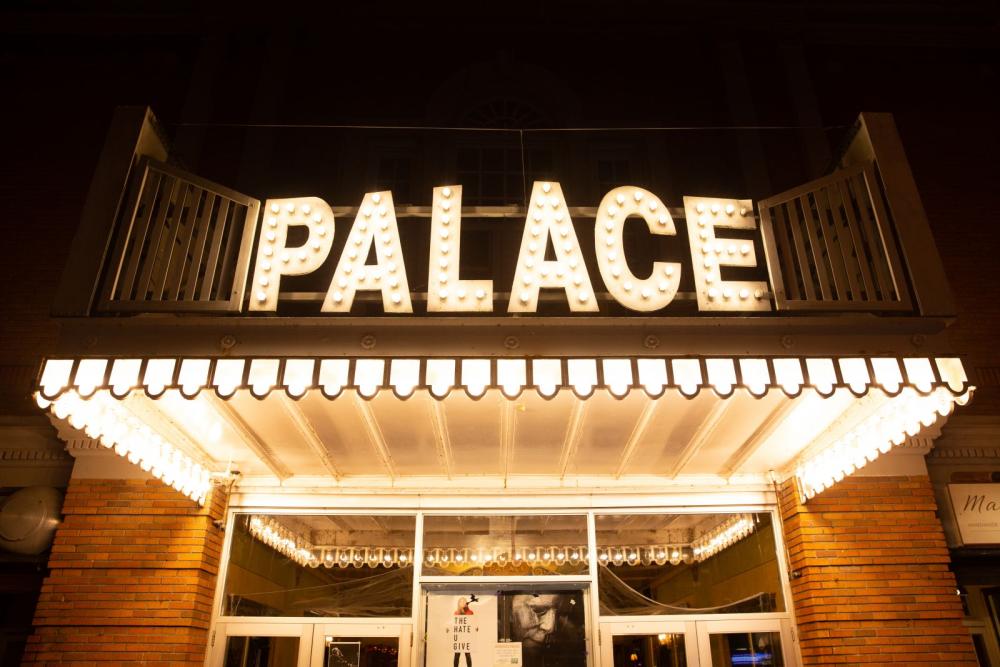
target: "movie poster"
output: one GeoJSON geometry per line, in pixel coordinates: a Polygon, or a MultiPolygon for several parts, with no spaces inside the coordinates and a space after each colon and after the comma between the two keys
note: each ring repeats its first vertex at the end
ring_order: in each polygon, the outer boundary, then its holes
{"type": "Polygon", "coordinates": [[[466,594],[432,594],[428,596],[426,655],[425,667],[587,667],[584,600],[583,591],[559,591],[554,593],[505,591],[494,595],[466,594]]]}
{"type": "Polygon", "coordinates": [[[497,596],[474,594],[432,594],[428,596],[427,618],[426,667],[493,667],[494,651],[497,640],[497,596]]]}
{"type": "Polygon", "coordinates": [[[523,667],[587,667],[584,599],[583,592],[578,590],[551,593],[535,592],[505,592],[502,596],[498,608],[498,642],[520,642],[523,667]]]}

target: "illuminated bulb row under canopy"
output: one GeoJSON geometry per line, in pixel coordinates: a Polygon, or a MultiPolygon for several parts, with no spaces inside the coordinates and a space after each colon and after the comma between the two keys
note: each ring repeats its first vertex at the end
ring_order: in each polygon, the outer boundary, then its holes
{"type": "Polygon", "coordinates": [[[98,441],[104,446],[201,505],[205,503],[211,487],[210,472],[164,439],[157,433],[131,415],[121,403],[104,392],[98,392],[85,399],[72,389],[51,402],[36,393],[36,403],[43,409],[49,409],[57,418],[65,420],[74,428],[84,432],[88,437],[98,441]]]}
{"type": "Polygon", "coordinates": [[[943,388],[935,389],[930,395],[922,396],[910,387],[903,389],[899,395],[890,399],[871,415],[811,457],[798,465],[795,472],[804,502],[891,450],[893,446],[900,445],[909,437],[917,435],[923,427],[930,427],[941,417],[948,416],[956,403],[963,406],[970,398],[970,392],[958,397],[943,388]]]}
{"type": "Polygon", "coordinates": [[[731,517],[714,529],[696,539],[691,545],[694,559],[700,562],[705,560],[751,534],[755,528],[754,516],[747,514],[740,514],[731,517]]]}
{"type": "Polygon", "coordinates": [[[335,228],[333,213],[327,203],[315,197],[287,199],[269,199],[265,204],[251,287],[250,311],[276,311],[281,277],[309,274],[319,268],[327,258],[331,249],[335,228]],[[291,247],[287,246],[289,227],[304,227],[307,231],[307,237],[303,245],[291,247]]]}
{"type": "Polygon", "coordinates": [[[252,536],[302,566],[334,568],[361,567],[404,567],[413,564],[413,548],[370,546],[357,546],[331,547],[314,545],[305,538],[270,517],[259,515],[250,515],[247,520],[247,526],[252,536]]]}
{"type": "Polygon", "coordinates": [[[497,549],[441,548],[426,549],[424,553],[424,563],[428,565],[454,568],[484,566],[528,565],[533,566],[575,564],[587,561],[588,553],[586,546],[561,546],[551,545],[549,546],[525,547],[512,550],[497,549]]]}
{"type": "Polygon", "coordinates": [[[560,185],[554,182],[534,182],[507,312],[528,313],[537,311],[539,292],[541,288],[556,288],[565,290],[570,310],[576,312],[597,312],[599,308],[583,258],[579,244],[560,185]],[[545,260],[546,250],[552,244],[555,260],[545,260]]]}
{"type": "Polygon", "coordinates": [[[767,283],[763,281],[725,281],[721,279],[721,267],[757,267],[753,241],[744,239],[720,238],[715,235],[715,228],[754,230],[756,225],[751,201],[703,197],[683,197],[698,305],[700,311],[767,311],[771,309],[767,283]]]}
{"type": "Polygon", "coordinates": [[[434,187],[433,194],[430,246],[428,268],[428,288],[427,307],[429,312],[489,312],[493,310],[493,284],[491,280],[462,280],[459,275],[460,253],[462,186],[434,187]]]}
{"type": "Polygon", "coordinates": [[[650,234],[676,236],[674,223],[667,208],[655,195],[644,189],[630,186],[614,188],[604,197],[599,207],[595,224],[595,249],[598,266],[607,289],[619,303],[635,311],[646,312],[658,310],[670,304],[676,295],[681,271],[680,263],[655,261],[650,276],[640,279],[632,273],[627,264],[623,242],[623,232],[626,219],[631,216],[641,217],[646,223],[650,234]]]}

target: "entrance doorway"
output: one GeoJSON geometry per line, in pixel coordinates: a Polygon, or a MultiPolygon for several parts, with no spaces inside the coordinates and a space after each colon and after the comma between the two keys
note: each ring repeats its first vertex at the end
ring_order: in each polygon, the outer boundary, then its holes
{"type": "Polygon", "coordinates": [[[408,623],[390,623],[339,621],[324,623],[234,623],[220,624],[212,643],[210,665],[224,667],[409,667],[411,663],[412,629],[408,623]]]}
{"type": "Polygon", "coordinates": [[[747,665],[766,667],[784,667],[796,664],[793,654],[790,623],[783,619],[718,619],[704,620],[689,618],[685,619],[654,620],[602,621],[600,629],[601,663],[604,667],[732,667],[747,665]]]}

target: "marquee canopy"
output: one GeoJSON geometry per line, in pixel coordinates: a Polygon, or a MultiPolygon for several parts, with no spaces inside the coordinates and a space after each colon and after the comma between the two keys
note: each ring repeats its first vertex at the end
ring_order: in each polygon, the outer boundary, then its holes
{"type": "Polygon", "coordinates": [[[806,499],[948,415],[956,402],[963,405],[973,391],[959,359],[940,357],[685,357],[587,358],[107,358],[50,359],[44,364],[35,398],[61,425],[84,433],[199,501],[204,499],[213,477],[239,470],[243,481],[289,486],[319,482],[344,487],[544,488],[590,486],[636,488],[683,482],[763,481],[797,476],[806,499]]]}

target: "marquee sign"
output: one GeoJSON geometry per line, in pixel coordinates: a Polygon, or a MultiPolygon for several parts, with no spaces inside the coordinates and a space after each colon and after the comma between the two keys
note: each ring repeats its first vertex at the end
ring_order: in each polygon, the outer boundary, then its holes
{"type": "MultiPolygon", "coordinates": [[[[595,222],[593,242],[601,281],[613,298],[624,307],[637,312],[654,312],[667,306],[675,299],[683,270],[692,270],[700,311],[769,311],[771,307],[767,282],[723,280],[724,267],[757,267],[753,242],[717,234],[720,229],[755,230],[752,201],[688,196],[683,197],[691,254],[680,261],[655,261],[650,275],[636,276],[629,268],[623,238],[626,218],[641,217],[651,235],[676,236],[676,226],[666,205],[653,193],[636,186],[622,186],[609,191],[600,202],[595,222]]],[[[567,203],[558,182],[534,182],[508,302],[503,307],[510,313],[536,313],[541,288],[561,290],[572,312],[599,312],[593,277],[588,272],[567,203]]],[[[350,313],[358,291],[380,292],[385,313],[408,314],[413,310],[391,191],[365,194],[320,308],[323,313],[350,313]]],[[[312,274],[324,264],[332,250],[335,228],[333,209],[320,198],[269,199],[265,204],[252,280],[250,311],[271,313],[277,309],[282,277],[312,274]],[[301,245],[289,246],[289,230],[293,227],[305,228],[306,240],[301,245]]],[[[430,231],[427,308],[430,313],[491,313],[496,307],[493,281],[463,279],[460,274],[462,186],[434,187],[430,231]]]]}

